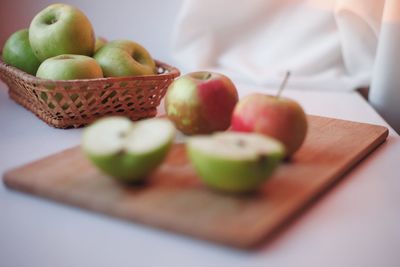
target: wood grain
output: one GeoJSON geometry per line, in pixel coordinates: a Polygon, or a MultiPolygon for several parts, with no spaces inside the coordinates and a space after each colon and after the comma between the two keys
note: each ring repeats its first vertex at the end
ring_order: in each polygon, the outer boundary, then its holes
{"type": "Polygon", "coordinates": [[[165,162],[148,180],[146,184],[133,187],[120,184],[97,171],[87,160],[79,146],[7,172],[3,178],[6,185],[11,188],[83,208],[132,221],[157,227],[232,246],[245,248],[254,246],[273,234],[277,229],[328,189],[353,166],[387,139],[388,131],[385,127],[314,116],[308,116],[310,128],[305,143],[291,161],[284,163],[267,183],[257,193],[245,195],[232,195],[216,192],[204,187],[187,160],[184,145],[180,144],[174,145],[165,162]]]}

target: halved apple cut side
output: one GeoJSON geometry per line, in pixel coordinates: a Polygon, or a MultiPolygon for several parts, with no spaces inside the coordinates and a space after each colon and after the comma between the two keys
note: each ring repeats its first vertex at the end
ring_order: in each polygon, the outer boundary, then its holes
{"type": "Polygon", "coordinates": [[[249,133],[224,132],[208,136],[198,136],[190,138],[187,143],[187,152],[193,166],[205,184],[212,188],[222,191],[234,193],[242,193],[254,191],[268,179],[284,157],[285,155],[284,147],[279,141],[259,134],[249,133]]]}
{"type": "Polygon", "coordinates": [[[97,121],[84,130],[82,146],[85,153],[94,165],[98,167],[101,171],[118,180],[123,182],[132,183],[140,182],[160,165],[165,158],[173,142],[175,134],[175,127],[169,120],[157,118],[143,120],[138,122],[133,122],[124,117],[108,117],[97,121]]]}

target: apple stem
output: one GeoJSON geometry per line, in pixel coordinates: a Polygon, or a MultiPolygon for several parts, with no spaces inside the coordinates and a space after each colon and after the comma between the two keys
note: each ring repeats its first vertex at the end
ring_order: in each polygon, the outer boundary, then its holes
{"type": "Polygon", "coordinates": [[[208,73],[204,75],[203,79],[206,80],[210,78],[211,77],[211,73],[208,73]]]}
{"type": "Polygon", "coordinates": [[[280,87],[276,96],[276,98],[279,98],[283,90],[286,86],[288,81],[291,74],[291,72],[289,71],[287,71],[283,81],[280,86],[280,87]]]}
{"type": "Polygon", "coordinates": [[[209,72],[202,71],[194,73],[192,77],[196,79],[203,80],[209,80],[207,79],[211,78],[212,74],[209,72]]]}

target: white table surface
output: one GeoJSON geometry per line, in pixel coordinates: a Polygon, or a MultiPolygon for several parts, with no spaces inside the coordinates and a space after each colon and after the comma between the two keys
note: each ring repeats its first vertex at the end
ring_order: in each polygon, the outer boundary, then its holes
{"type": "MultiPolygon", "coordinates": [[[[127,222],[9,190],[1,182],[0,189],[0,266],[60,266],[200,266],[231,266],[297,266],[380,266],[391,267],[400,266],[400,177],[398,170],[400,155],[400,138],[392,130],[387,142],[348,174],[345,178],[315,204],[279,234],[276,238],[254,251],[243,251],[220,246],[179,235],[127,222]]],[[[81,129],[63,130],[51,128],[8,98],[6,86],[0,82],[0,174],[7,170],[80,143],[81,129]]],[[[285,94],[299,101],[308,113],[370,123],[385,125],[385,123],[357,93],[347,92],[286,91],[285,94]]],[[[239,85],[241,95],[257,89],[239,85]]]]}

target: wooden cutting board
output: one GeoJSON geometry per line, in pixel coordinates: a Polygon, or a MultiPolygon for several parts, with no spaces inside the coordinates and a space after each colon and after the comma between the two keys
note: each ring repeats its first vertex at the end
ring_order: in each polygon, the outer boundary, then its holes
{"type": "Polygon", "coordinates": [[[87,161],[79,146],[4,173],[4,182],[8,187],[83,208],[132,221],[186,234],[203,239],[243,248],[256,245],[275,232],[281,226],[286,223],[328,189],[357,163],[385,141],[389,133],[385,127],[314,116],[309,116],[309,133],[301,149],[290,162],[283,164],[268,182],[257,193],[246,195],[232,195],[216,192],[203,186],[186,158],[184,144],[175,144],[163,165],[149,178],[148,183],[134,187],[125,186],[116,182],[99,172],[87,161]]]}

